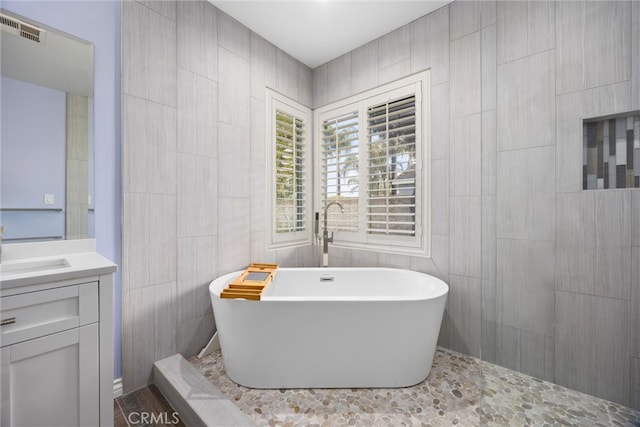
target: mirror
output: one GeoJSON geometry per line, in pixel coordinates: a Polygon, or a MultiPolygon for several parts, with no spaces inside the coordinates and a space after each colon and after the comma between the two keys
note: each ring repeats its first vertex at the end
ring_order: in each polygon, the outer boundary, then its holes
{"type": "Polygon", "coordinates": [[[93,44],[4,10],[0,9],[1,82],[0,197],[0,222],[4,229],[3,243],[86,238],[93,238],[93,44]]]}

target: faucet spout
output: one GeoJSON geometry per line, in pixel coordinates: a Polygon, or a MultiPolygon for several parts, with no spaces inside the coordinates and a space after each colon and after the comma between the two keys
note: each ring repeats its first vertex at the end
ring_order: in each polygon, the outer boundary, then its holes
{"type": "Polygon", "coordinates": [[[327,204],[324,209],[324,215],[323,238],[322,236],[323,244],[323,248],[322,267],[328,267],[328,247],[329,243],[333,243],[333,237],[334,233],[332,232],[329,238],[328,231],[328,220],[327,216],[328,208],[333,205],[336,205],[340,207],[342,213],[344,213],[343,205],[336,201],[334,201],[327,204]]]}

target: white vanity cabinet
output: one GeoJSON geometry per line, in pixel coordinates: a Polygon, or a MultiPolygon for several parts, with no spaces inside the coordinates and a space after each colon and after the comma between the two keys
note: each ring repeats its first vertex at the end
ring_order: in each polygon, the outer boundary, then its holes
{"type": "Polygon", "coordinates": [[[113,426],[113,279],[111,271],[115,271],[115,264],[64,275],[62,269],[50,274],[42,274],[39,281],[35,274],[30,280],[8,280],[4,275],[0,291],[0,426],[113,426]]]}

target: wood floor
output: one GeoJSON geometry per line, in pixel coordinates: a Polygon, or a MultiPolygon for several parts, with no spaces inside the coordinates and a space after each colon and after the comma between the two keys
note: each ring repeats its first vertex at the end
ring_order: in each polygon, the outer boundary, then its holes
{"type": "Polygon", "coordinates": [[[184,427],[185,425],[157,388],[153,384],[120,397],[114,400],[114,427],[177,426],[184,427]]]}

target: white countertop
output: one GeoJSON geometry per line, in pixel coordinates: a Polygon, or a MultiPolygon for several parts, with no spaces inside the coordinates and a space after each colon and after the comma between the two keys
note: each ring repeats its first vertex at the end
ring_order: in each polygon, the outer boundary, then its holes
{"type": "Polygon", "coordinates": [[[112,273],[117,270],[117,265],[94,251],[95,242],[92,238],[83,240],[2,245],[2,261],[0,265],[0,290],[46,282],[51,282],[112,273]]]}

